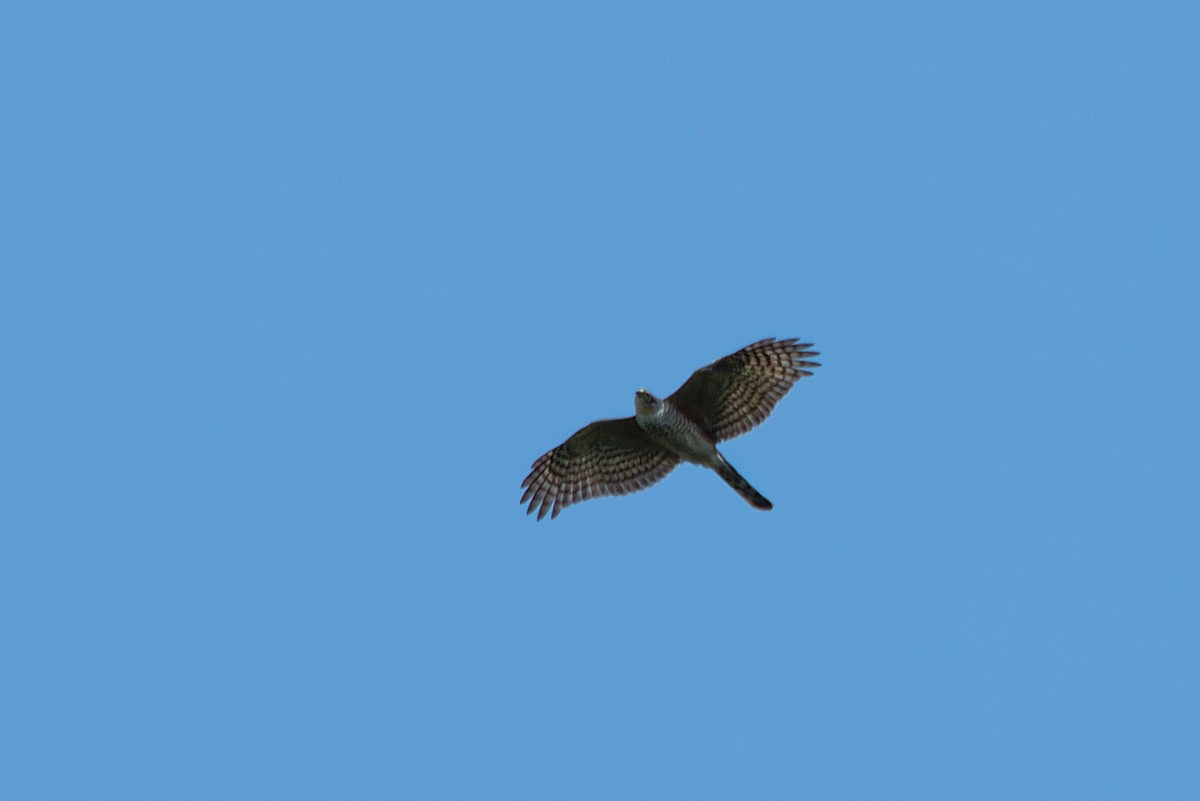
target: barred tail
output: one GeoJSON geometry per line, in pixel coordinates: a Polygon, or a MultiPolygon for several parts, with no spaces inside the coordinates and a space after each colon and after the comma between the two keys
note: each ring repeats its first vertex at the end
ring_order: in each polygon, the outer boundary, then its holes
{"type": "Polygon", "coordinates": [[[748,481],[744,478],[722,457],[719,465],[715,468],[718,475],[755,508],[763,510],[769,510],[773,509],[773,504],[750,485],[748,481]]]}

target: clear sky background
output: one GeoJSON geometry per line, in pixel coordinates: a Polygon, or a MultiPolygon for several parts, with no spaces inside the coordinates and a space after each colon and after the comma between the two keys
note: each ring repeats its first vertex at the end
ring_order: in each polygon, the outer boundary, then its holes
{"type": "Polygon", "coordinates": [[[0,14],[0,221],[3,444],[0,450],[0,796],[12,799],[1200,799],[1200,380],[1200,8],[1194,2],[438,3],[13,3],[0,14]],[[712,473],[687,465],[644,494],[588,502],[538,524],[517,503],[529,462],[591,420],[631,414],[635,388],[670,393],[696,368],[766,335],[814,341],[824,365],[725,454],[777,507],[755,512],[712,473]]]}

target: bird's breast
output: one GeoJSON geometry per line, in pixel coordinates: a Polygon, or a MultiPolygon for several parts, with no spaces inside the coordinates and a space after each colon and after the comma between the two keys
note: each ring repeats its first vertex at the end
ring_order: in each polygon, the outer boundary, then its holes
{"type": "Polygon", "coordinates": [[[715,445],[697,424],[665,403],[655,414],[647,416],[637,416],[637,421],[653,441],[687,461],[707,465],[715,464],[719,459],[715,445]]]}

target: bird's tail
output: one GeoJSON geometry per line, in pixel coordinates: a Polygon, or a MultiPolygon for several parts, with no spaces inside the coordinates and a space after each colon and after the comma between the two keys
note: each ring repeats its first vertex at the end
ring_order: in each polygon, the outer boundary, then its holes
{"type": "Polygon", "coordinates": [[[773,504],[754,488],[722,457],[716,469],[719,476],[750,504],[758,509],[769,510],[773,509],[773,504]]]}

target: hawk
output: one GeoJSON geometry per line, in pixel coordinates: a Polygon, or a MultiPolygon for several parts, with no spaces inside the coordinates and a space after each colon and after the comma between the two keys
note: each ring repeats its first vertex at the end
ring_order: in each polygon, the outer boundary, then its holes
{"type": "Polygon", "coordinates": [[[528,503],[527,514],[537,511],[537,519],[557,517],[563,508],[590,498],[631,493],[649,487],[666,476],[682,460],[713,469],[718,475],[755,508],[769,511],[774,506],[742,477],[717,450],[716,443],[744,434],[767,418],[777,403],[801,377],[810,376],[819,363],[807,360],[820,354],[794,339],[766,338],[697,370],[675,393],[661,400],[643,388],[635,392],[635,416],[594,422],[582,428],[562,444],[538,458],[521,486],[526,488],[520,503],[528,503]]]}

